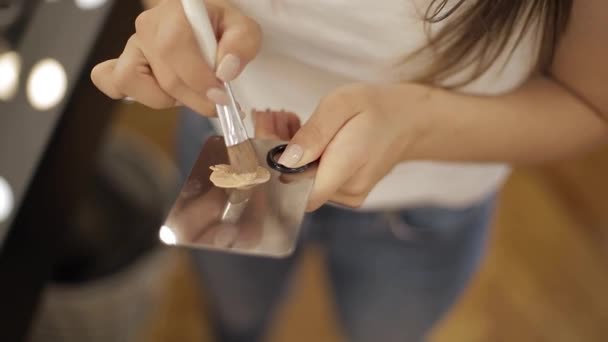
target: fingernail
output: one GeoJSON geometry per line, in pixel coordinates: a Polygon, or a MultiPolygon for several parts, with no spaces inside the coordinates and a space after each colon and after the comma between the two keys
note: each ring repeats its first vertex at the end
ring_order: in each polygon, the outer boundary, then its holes
{"type": "Polygon", "coordinates": [[[240,59],[236,56],[232,54],[228,54],[223,57],[218,66],[216,72],[216,76],[221,80],[225,82],[232,81],[236,77],[238,72],[240,68],[240,59]]]}
{"type": "Polygon", "coordinates": [[[278,161],[278,163],[286,167],[290,167],[291,168],[295,167],[302,157],[303,153],[302,147],[296,144],[292,144],[294,145],[289,145],[286,149],[282,154],[278,161]]]}
{"type": "Polygon", "coordinates": [[[216,233],[214,237],[214,245],[217,247],[229,247],[233,243],[237,236],[238,232],[237,228],[232,225],[225,224],[227,225],[221,225],[216,233]]]}
{"type": "Polygon", "coordinates": [[[225,91],[222,90],[217,88],[212,88],[208,90],[206,94],[209,100],[210,100],[217,104],[223,105],[227,105],[229,102],[228,96],[225,91]]]}

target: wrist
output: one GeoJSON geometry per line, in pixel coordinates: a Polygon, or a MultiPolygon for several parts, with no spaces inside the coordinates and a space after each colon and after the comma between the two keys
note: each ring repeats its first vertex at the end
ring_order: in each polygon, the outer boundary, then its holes
{"type": "Polygon", "coordinates": [[[401,89],[399,98],[401,110],[399,112],[400,139],[405,143],[401,150],[400,161],[424,160],[429,158],[429,154],[427,150],[428,142],[432,140],[433,133],[436,132],[437,119],[436,98],[442,90],[418,84],[405,84],[400,85],[401,89]]]}

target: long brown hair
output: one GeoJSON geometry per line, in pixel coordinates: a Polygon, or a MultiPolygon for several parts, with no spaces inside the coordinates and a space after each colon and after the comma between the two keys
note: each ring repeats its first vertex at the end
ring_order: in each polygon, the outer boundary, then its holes
{"type": "Polygon", "coordinates": [[[445,21],[443,26],[435,35],[430,36],[428,45],[410,56],[410,58],[430,49],[436,56],[418,80],[425,83],[437,83],[445,80],[459,71],[469,67],[474,71],[463,80],[450,86],[460,86],[471,82],[486,72],[502,53],[508,52],[509,56],[528,30],[535,29],[541,30],[538,34],[540,41],[536,71],[545,72],[550,66],[558,40],[567,27],[573,0],[477,0],[473,3],[462,6],[466,1],[458,0],[454,5],[448,5],[449,0],[432,0],[424,16],[425,24],[428,30],[434,24],[445,21]],[[511,39],[515,39],[515,46],[509,43],[511,39]],[[508,47],[513,50],[507,52],[508,47]]]}

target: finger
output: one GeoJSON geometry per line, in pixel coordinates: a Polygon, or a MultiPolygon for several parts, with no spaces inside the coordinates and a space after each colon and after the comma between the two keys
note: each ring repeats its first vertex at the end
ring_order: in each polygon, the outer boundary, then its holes
{"type": "Polygon", "coordinates": [[[277,178],[283,184],[288,184],[301,181],[310,179],[314,180],[317,170],[318,165],[313,165],[301,172],[297,173],[283,173],[277,178]]]}
{"type": "Polygon", "coordinates": [[[358,114],[357,110],[354,102],[356,100],[345,91],[339,91],[321,101],[318,107],[309,119],[297,132],[291,140],[287,148],[278,162],[287,167],[299,167],[315,160],[319,158],[327,146],[339,130],[353,117],[358,114]]]}
{"type": "Polygon", "coordinates": [[[255,137],[259,139],[278,139],[275,129],[274,118],[272,112],[268,111],[254,111],[255,121],[255,137]]]}
{"type": "Polygon", "coordinates": [[[162,21],[160,21],[156,35],[146,35],[148,46],[157,53],[159,57],[183,82],[189,88],[200,96],[218,104],[228,104],[228,97],[218,79],[216,78],[215,73],[205,60],[191,28],[183,11],[184,10],[176,10],[166,14],[162,21]]]}
{"type": "Polygon", "coordinates": [[[177,101],[198,113],[207,116],[212,116],[216,115],[215,103],[209,101],[206,97],[202,96],[187,86],[179,76],[152,52],[149,56],[144,49],[144,54],[149,61],[155,78],[162,89],[177,101]]]}
{"type": "Polygon", "coordinates": [[[97,65],[92,69],[91,74],[91,79],[94,85],[102,92],[109,97],[113,99],[121,99],[127,96],[121,92],[116,85],[112,76],[117,60],[118,59],[112,59],[101,63],[97,65]]]}
{"type": "MultiPolygon", "coordinates": [[[[328,202],[330,202],[350,208],[359,208],[367,197],[373,186],[368,186],[368,180],[370,180],[368,173],[368,168],[362,165],[347,181],[343,183],[339,190],[329,198],[328,202]]],[[[372,181],[373,184],[377,183],[372,181]]]]}
{"type": "Polygon", "coordinates": [[[338,192],[331,197],[328,201],[329,202],[347,207],[353,209],[359,208],[363,205],[366,195],[355,195],[347,194],[340,192],[338,192]]]}
{"type": "Polygon", "coordinates": [[[319,208],[335,195],[338,191],[346,182],[350,178],[363,166],[356,162],[351,156],[353,155],[347,151],[343,151],[339,153],[328,153],[324,154],[320,161],[315,178],[313,188],[308,202],[307,211],[313,211],[319,208]]]}
{"type": "MultiPolygon", "coordinates": [[[[315,210],[325,203],[337,193],[345,184],[354,182],[353,176],[357,175],[367,162],[369,157],[369,138],[365,134],[368,123],[362,119],[360,120],[353,120],[346,125],[335,137],[330,143],[321,158],[319,164],[309,202],[308,210],[315,210]]],[[[361,193],[366,189],[360,189],[361,193]]],[[[359,182],[361,185],[365,182],[359,182]]]]}
{"type": "MultiPolygon", "coordinates": [[[[181,7],[175,8],[170,7],[176,5],[175,2],[164,2],[163,5],[158,6],[139,15],[136,20],[136,35],[138,36],[141,50],[145,58],[148,62],[155,78],[162,90],[168,94],[180,103],[203,115],[211,116],[215,114],[215,104],[208,100],[204,94],[202,95],[186,85],[184,81],[172,68],[164,59],[167,50],[172,47],[178,50],[181,50],[176,48],[167,43],[167,39],[158,39],[159,32],[165,32],[160,29],[159,23],[171,23],[163,26],[164,27],[175,25],[180,26],[174,23],[175,20],[161,20],[169,13],[182,12],[181,7]]],[[[179,29],[174,29],[171,33],[179,32],[179,29]]]]}
{"type": "Polygon", "coordinates": [[[279,140],[288,141],[291,137],[289,133],[289,113],[282,111],[278,112],[272,112],[273,117],[274,127],[276,134],[279,140]]]}
{"type": "Polygon", "coordinates": [[[299,119],[296,114],[284,111],[254,111],[253,112],[255,122],[254,124],[256,137],[264,139],[270,139],[281,140],[288,141],[293,135],[290,131],[299,129],[299,119]]]}
{"type": "Polygon", "coordinates": [[[121,91],[124,96],[128,96],[141,103],[152,108],[161,109],[175,106],[175,99],[165,92],[156,81],[148,64],[141,50],[137,36],[133,35],[128,41],[123,52],[116,62],[110,76],[117,89],[121,91]]]}
{"type": "Polygon", "coordinates": [[[289,137],[285,140],[289,140],[292,139],[301,126],[301,123],[299,118],[297,115],[293,114],[294,115],[289,115],[288,119],[289,137]]]}
{"type": "Polygon", "coordinates": [[[307,206],[307,211],[313,211],[317,209],[327,202],[339,189],[358,169],[352,162],[346,153],[327,153],[321,158],[310,197],[307,206]]]}
{"type": "Polygon", "coordinates": [[[216,77],[225,82],[231,81],[237,77],[248,63],[256,56],[260,48],[262,36],[260,26],[252,19],[235,10],[224,10],[223,15],[218,28],[221,37],[218,43],[216,77]]]}

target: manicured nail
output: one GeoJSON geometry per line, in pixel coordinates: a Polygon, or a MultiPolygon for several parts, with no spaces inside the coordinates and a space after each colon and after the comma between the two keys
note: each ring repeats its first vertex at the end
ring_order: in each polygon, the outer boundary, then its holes
{"type": "Polygon", "coordinates": [[[278,163],[286,167],[292,168],[295,167],[302,157],[304,152],[301,146],[295,144],[289,145],[286,149],[282,154],[278,161],[278,163]]]}
{"type": "Polygon", "coordinates": [[[206,94],[209,100],[213,101],[214,103],[222,105],[226,105],[230,102],[228,96],[225,91],[222,90],[217,88],[212,88],[208,90],[206,94]]]}
{"type": "Polygon", "coordinates": [[[220,226],[215,234],[214,239],[214,245],[217,247],[229,247],[233,243],[237,236],[238,232],[237,228],[232,225],[226,224],[220,226]]]}
{"type": "Polygon", "coordinates": [[[218,66],[216,72],[216,76],[221,80],[225,82],[232,81],[236,77],[238,72],[240,68],[240,59],[236,56],[232,54],[228,54],[223,57],[218,66]]]}

